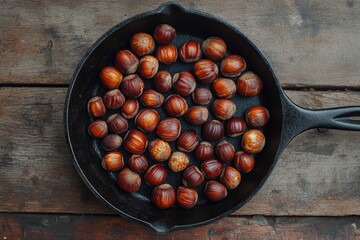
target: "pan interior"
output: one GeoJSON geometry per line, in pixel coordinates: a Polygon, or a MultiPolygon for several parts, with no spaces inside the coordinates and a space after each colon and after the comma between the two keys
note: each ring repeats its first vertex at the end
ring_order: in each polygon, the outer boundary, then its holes
{"type": "MultiPolygon", "coordinates": [[[[189,226],[207,222],[229,213],[242,206],[259,188],[274,163],[280,139],[282,116],[280,90],[271,68],[256,47],[252,44],[237,30],[215,18],[192,12],[180,12],[170,15],[161,12],[132,19],[125,24],[116,26],[94,45],[78,70],[74,77],[69,98],[67,113],[68,135],[73,151],[78,171],[92,191],[117,213],[144,222],[167,224],[173,226],[189,226]],[[173,44],[177,47],[186,40],[194,39],[201,42],[209,36],[219,36],[224,39],[228,47],[228,54],[238,54],[244,57],[247,63],[247,70],[251,70],[258,74],[263,80],[264,88],[260,96],[248,98],[241,97],[237,94],[233,99],[236,103],[237,109],[235,116],[243,117],[245,109],[250,106],[262,104],[269,109],[271,118],[264,130],[267,142],[263,151],[255,156],[256,166],[250,174],[242,174],[242,181],[239,187],[229,192],[227,198],[217,204],[207,201],[203,193],[204,185],[198,187],[199,203],[194,209],[186,210],[176,207],[165,210],[156,209],[151,203],[149,198],[152,188],[143,184],[138,192],[131,194],[125,193],[119,189],[116,183],[116,173],[109,173],[102,169],[100,164],[103,153],[100,147],[100,142],[93,139],[87,134],[87,127],[93,120],[86,111],[87,102],[92,97],[98,95],[102,96],[106,91],[99,83],[98,75],[103,66],[113,65],[113,59],[116,52],[122,49],[130,49],[128,42],[131,36],[138,32],[146,32],[151,34],[155,26],[161,23],[168,23],[175,27],[178,32],[173,44]]],[[[177,61],[176,64],[168,65],[161,64],[159,70],[166,69],[173,74],[182,71],[192,71],[193,64],[185,64],[177,61]]],[[[180,184],[181,173],[171,173],[169,169],[167,182],[176,187],[180,184]]],[[[180,118],[184,130],[189,129],[195,129],[202,140],[200,127],[190,126],[184,119],[180,118]]],[[[234,138],[229,138],[223,137],[239,149],[242,137],[234,138]]],[[[191,164],[200,166],[200,162],[190,154],[191,164]]],[[[152,80],[144,80],[146,88],[152,88],[152,80]]],[[[166,115],[161,107],[158,110],[162,118],[166,115]]],[[[189,107],[195,104],[187,97],[189,107]]],[[[155,138],[155,134],[148,134],[149,139],[155,138]]],[[[108,111],[105,118],[111,114],[117,111],[108,111]]],[[[125,153],[125,160],[130,156],[125,153]]],[[[173,142],[171,148],[176,149],[173,142]]],[[[220,62],[216,62],[219,67],[220,62]]],[[[211,114],[210,119],[214,118],[211,114]]]]}

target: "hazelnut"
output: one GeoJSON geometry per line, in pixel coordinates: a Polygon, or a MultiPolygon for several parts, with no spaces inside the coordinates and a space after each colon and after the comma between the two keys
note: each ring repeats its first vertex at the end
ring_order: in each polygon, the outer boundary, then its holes
{"type": "Polygon", "coordinates": [[[204,176],[208,179],[213,179],[220,175],[224,167],[224,164],[221,162],[215,159],[210,159],[202,162],[201,166],[201,170],[204,176]]]}
{"type": "Polygon", "coordinates": [[[241,118],[239,118],[233,117],[229,119],[225,126],[226,132],[227,135],[231,137],[237,137],[243,134],[246,130],[246,125],[245,121],[241,118]]]}
{"type": "Polygon", "coordinates": [[[204,138],[208,141],[216,141],[220,140],[224,133],[224,128],[222,123],[217,120],[210,120],[203,125],[202,130],[202,134],[204,138]]]}
{"type": "Polygon", "coordinates": [[[155,29],[153,35],[156,42],[160,44],[168,44],[172,41],[176,34],[176,30],[171,26],[167,24],[159,24],[155,29]]]}
{"type": "Polygon", "coordinates": [[[227,120],[229,119],[235,114],[236,110],[236,105],[232,100],[228,99],[216,99],[212,104],[212,111],[215,117],[221,120],[227,120]]]}
{"type": "Polygon", "coordinates": [[[259,128],[265,126],[269,120],[269,116],[270,116],[269,112],[265,107],[261,106],[252,106],[247,109],[245,113],[245,117],[246,121],[250,127],[257,128],[259,128]]]}
{"type": "Polygon", "coordinates": [[[189,209],[194,207],[196,204],[198,200],[198,195],[195,189],[189,188],[183,186],[179,186],[177,190],[176,199],[179,206],[185,209],[189,209]]]}
{"type": "Polygon", "coordinates": [[[190,163],[189,160],[188,156],[185,153],[181,152],[173,152],[170,157],[168,161],[168,167],[174,172],[178,172],[182,171],[188,167],[190,163]]]}
{"type": "Polygon", "coordinates": [[[124,163],[123,156],[120,152],[109,152],[105,154],[102,159],[102,167],[106,170],[112,171],[116,171],[123,168],[124,167],[124,163]]]}
{"type": "Polygon", "coordinates": [[[212,87],[213,91],[217,97],[221,98],[225,98],[228,99],[233,97],[236,93],[236,86],[234,81],[230,79],[224,78],[218,78],[213,82],[212,87]]]}
{"type": "Polygon", "coordinates": [[[146,33],[137,33],[133,35],[133,36],[130,40],[130,45],[131,49],[135,54],[139,56],[143,56],[149,54],[150,54],[154,51],[155,47],[155,43],[154,40],[151,35],[150,35],[146,33]]]}
{"type": "Polygon", "coordinates": [[[229,55],[222,60],[220,68],[222,74],[227,77],[236,77],[240,75],[245,69],[246,67],[246,63],[243,57],[236,55],[229,55]]]}
{"type": "Polygon", "coordinates": [[[227,190],[225,186],[218,182],[213,180],[211,180],[207,182],[205,188],[205,194],[210,201],[217,202],[223,200],[227,195],[227,190]]]}
{"type": "Polygon", "coordinates": [[[129,119],[134,118],[137,114],[139,110],[139,102],[135,99],[129,99],[127,100],[126,100],[122,107],[121,112],[124,118],[129,119]]]}
{"type": "Polygon", "coordinates": [[[100,118],[104,116],[106,111],[106,108],[103,101],[101,97],[97,96],[95,96],[89,100],[87,105],[87,109],[90,115],[95,118],[100,118]]]}
{"type": "Polygon", "coordinates": [[[139,155],[133,154],[128,161],[128,165],[131,170],[137,173],[142,173],[146,171],[148,167],[148,162],[145,156],[143,155],[139,155]]]}
{"type": "Polygon", "coordinates": [[[252,154],[253,154],[257,153],[261,151],[265,145],[265,137],[263,133],[259,130],[252,129],[245,132],[242,139],[242,149],[246,152],[252,154]]]}
{"type": "Polygon", "coordinates": [[[177,51],[176,47],[170,44],[166,44],[168,45],[159,45],[156,50],[155,55],[159,62],[166,64],[170,64],[175,62],[177,58],[177,51]]]}
{"type": "Polygon", "coordinates": [[[179,136],[181,131],[181,124],[179,120],[175,118],[167,118],[159,122],[156,132],[158,136],[162,139],[166,141],[172,141],[176,140],[179,136]]]}
{"type": "Polygon", "coordinates": [[[187,112],[185,117],[186,121],[193,125],[200,125],[205,123],[206,121],[207,123],[209,113],[207,108],[203,106],[192,106],[187,112]]]}
{"type": "Polygon", "coordinates": [[[130,193],[135,192],[140,188],[141,184],[141,179],[140,175],[132,171],[128,168],[123,168],[118,174],[117,178],[118,182],[118,186],[124,191],[130,193]]]}
{"type": "Polygon", "coordinates": [[[197,78],[197,79],[200,84],[209,84],[211,83],[217,78],[218,74],[218,68],[216,64],[210,60],[206,59],[204,59],[197,61],[194,65],[194,72],[197,78]]]}
{"type": "Polygon", "coordinates": [[[206,57],[214,61],[222,60],[221,59],[225,56],[227,49],[226,42],[225,44],[224,40],[219,37],[210,37],[203,41],[202,45],[202,49],[206,57]]]}
{"type": "Polygon", "coordinates": [[[213,146],[208,142],[204,141],[199,143],[195,150],[195,155],[196,159],[202,161],[210,159],[213,155],[214,151],[213,146]]]}
{"type": "Polygon", "coordinates": [[[104,150],[109,151],[113,151],[119,149],[123,142],[123,140],[119,135],[115,134],[110,134],[106,136],[102,139],[102,141],[101,145],[104,150]]]}
{"type": "Polygon", "coordinates": [[[160,120],[160,117],[157,111],[153,109],[145,108],[140,111],[135,118],[135,124],[137,128],[143,132],[154,132],[160,120]]]}
{"type": "Polygon", "coordinates": [[[106,136],[108,132],[108,128],[106,122],[102,120],[96,120],[90,124],[88,128],[88,131],[89,135],[95,138],[102,138],[106,136]]]}
{"type": "Polygon", "coordinates": [[[196,88],[192,94],[192,98],[195,103],[201,105],[207,105],[212,99],[212,95],[211,91],[205,88],[196,88]]]}
{"type": "Polygon", "coordinates": [[[117,53],[115,57],[115,65],[118,70],[123,74],[127,74],[126,75],[135,73],[137,69],[139,64],[139,60],[137,56],[128,50],[122,50],[118,52],[117,53]]]}
{"type": "Polygon", "coordinates": [[[164,100],[164,96],[160,93],[155,91],[155,90],[150,89],[148,90],[147,90],[142,94],[140,98],[140,102],[146,107],[153,108],[157,108],[161,106],[163,104],[164,100]]]}
{"type": "Polygon", "coordinates": [[[120,134],[127,131],[128,129],[128,123],[126,119],[124,118],[119,114],[113,114],[108,117],[107,122],[112,133],[120,134]]]}
{"type": "Polygon", "coordinates": [[[144,87],[144,83],[142,79],[137,75],[136,74],[132,74],[125,77],[120,85],[120,89],[121,91],[126,97],[131,98],[136,98],[140,96],[143,92],[144,87]]]}
{"type": "Polygon", "coordinates": [[[220,182],[228,189],[231,190],[236,188],[240,184],[241,178],[239,171],[234,168],[230,166],[225,166],[219,178],[220,182]]]}
{"type": "Polygon", "coordinates": [[[238,170],[239,171],[247,173],[251,171],[254,168],[255,164],[255,160],[253,156],[253,155],[246,153],[242,151],[238,151],[235,155],[235,157],[232,164],[234,168],[238,170]]]}
{"type": "Polygon", "coordinates": [[[176,198],[176,194],[174,189],[171,185],[167,184],[162,184],[162,185],[155,187],[152,192],[151,197],[152,202],[157,208],[162,209],[166,209],[171,207],[175,204],[176,198]]]}
{"type": "Polygon", "coordinates": [[[166,180],[167,176],[167,172],[165,167],[161,165],[157,164],[156,164],[152,166],[145,172],[144,179],[146,183],[147,184],[151,186],[157,186],[164,183],[166,180]]]}
{"type": "Polygon", "coordinates": [[[124,149],[130,153],[136,154],[140,154],[144,152],[146,149],[148,142],[147,137],[141,132],[135,129],[131,129],[133,130],[129,130],[125,136],[123,145],[124,149]]]}
{"type": "Polygon", "coordinates": [[[179,117],[183,116],[186,112],[188,108],[188,107],[187,103],[185,99],[179,95],[175,94],[168,96],[165,101],[164,106],[165,110],[167,114],[173,117],[179,117]]]}
{"type": "Polygon", "coordinates": [[[115,67],[109,66],[107,66],[101,69],[99,76],[100,77],[100,81],[105,88],[109,89],[109,90],[118,88],[123,78],[123,76],[115,67]]]}
{"type": "Polygon", "coordinates": [[[194,62],[198,61],[202,56],[201,46],[200,45],[197,41],[193,40],[189,40],[182,44],[179,48],[179,57],[180,61],[187,63],[194,62]]]}
{"type": "Polygon", "coordinates": [[[117,109],[121,107],[124,104],[125,100],[125,96],[121,93],[119,89],[114,89],[109,91],[104,95],[103,99],[105,106],[109,109],[117,109]]]}
{"type": "Polygon", "coordinates": [[[139,75],[147,79],[152,78],[155,76],[158,70],[159,64],[158,60],[154,57],[150,55],[143,56],[140,60],[138,69],[139,75]]]}
{"type": "Polygon", "coordinates": [[[164,70],[160,71],[155,75],[153,82],[153,85],[155,90],[161,93],[165,93],[171,90],[172,86],[172,79],[171,75],[168,71],[164,70]]]}
{"type": "Polygon", "coordinates": [[[263,84],[261,79],[259,76],[252,72],[248,71],[248,72],[243,73],[238,79],[236,83],[237,92],[241,95],[247,97],[255,96],[259,94],[263,88],[263,84]]]}
{"type": "Polygon", "coordinates": [[[182,133],[181,133],[177,141],[177,147],[180,151],[187,152],[191,152],[195,149],[199,142],[197,134],[195,130],[188,130],[182,133]]]}
{"type": "Polygon", "coordinates": [[[158,138],[154,138],[156,139],[151,140],[148,145],[148,152],[151,159],[157,162],[161,162],[165,161],[170,157],[171,153],[171,148],[168,142],[162,140],[158,138]]]}
{"type": "Polygon", "coordinates": [[[194,188],[200,186],[204,181],[204,177],[198,167],[194,166],[189,166],[191,167],[187,167],[183,172],[182,177],[182,182],[186,187],[190,187],[194,188]]]}
{"type": "Polygon", "coordinates": [[[172,85],[175,92],[184,97],[188,96],[195,90],[196,86],[196,82],[194,77],[191,73],[187,72],[181,72],[175,74],[172,80],[172,85]]]}

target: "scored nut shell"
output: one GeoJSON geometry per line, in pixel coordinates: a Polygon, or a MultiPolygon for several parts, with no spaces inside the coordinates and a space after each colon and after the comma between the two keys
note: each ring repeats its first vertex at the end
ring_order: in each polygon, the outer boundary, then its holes
{"type": "Polygon", "coordinates": [[[96,96],[92,98],[88,101],[87,108],[88,112],[92,117],[96,118],[100,118],[104,116],[106,112],[106,108],[105,106],[102,98],[98,96],[96,96]]]}
{"type": "Polygon", "coordinates": [[[201,170],[204,176],[208,179],[213,179],[220,175],[224,167],[224,166],[223,162],[221,162],[215,159],[210,159],[202,162],[201,166],[201,170]]]}
{"type": "Polygon", "coordinates": [[[194,72],[196,76],[199,83],[204,84],[209,84],[213,82],[216,79],[218,75],[218,70],[219,72],[217,65],[212,61],[207,59],[203,59],[198,61],[194,64],[194,72]]]}
{"type": "Polygon", "coordinates": [[[238,55],[229,55],[223,59],[221,63],[220,70],[223,75],[227,77],[236,77],[240,75],[245,69],[246,67],[246,63],[243,57],[242,57],[238,55]]]}
{"type": "Polygon", "coordinates": [[[108,133],[108,128],[106,122],[102,120],[96,120],[90,124],[88,128],[88,131],[89,135],[95,138],[101,138],[105,137],[108,133]]]}
{"type": "Polygon", "coordinates": [[[265,107],[261,106],[252,106],[247,109],[245,113],[245,117],[246,121],[250,127],[257,128],[259,128],[265,126],[269,120],[270,115],[268,110],[265,107]]]}
{"type": "Polygon", "coordinates": [[[234,189],[239,186],[239,185],[241,181],[241,176],[239,171],[234,168],[230,166],[225,166],[219,178],[220,182],[228,189],[230,190],[234,189]]]}
{"type": "Polygon", "coordinates": [[[224,40],[219,37],[210,37],[203,41],[202,45],[202,49],[206,57],[214,61],[217,61],[222,59],[225,55],[227,50],[227,46],[224,40]]]}
{"type": "Polygon", "coordinates": [[[159,45],[156,50],[155,53],[155,55],[159,62],[166,64],[170,64],[175,62],[177,59],[178,54],[177,51],[176,47],[171,44],[166,44],[168,45],[159,45]]]}
{"type": "Polygon", "coordinates": [[[194,62],[198,61],[202,56],[202,53],[200,43],[194,40],[190,40],[185,42],[179,47],[179,51],[178,52],[180,61],[187,63],[194,62]]]}
{"type": "Polygon", "coordinates": [[[172,79],[171,75],[168,71],[164,70],[160,70],[155,76],[153,81],[154,89],[159,92],[161,93],[165,93],[171,90],[172,86],[172,79]]]}
{"type": "Polygon", "coordinates": [[[195,150],[195,155],[196,159],[202,161],[210,159],[213,155],[214,151],[213,147],[209,142],[203,141],[199,143],[195,150]]]}
{"type": "Polygon", "coordinates": [[[155,29],[153,35],[154,38],[157,43],[162,44],[168,44],[172,41],[176,34],[176,30],[171,25],[165,24],[159,24],[155,29]]]}
{"type": "Polygon", "coordinates": [[[245,121],[241,118],[231,117],[227,122],[225,126],[226,134],[231,137],[237,137],[243,134],[246,130],[247,129],[245,121]]]}
{"type": "Polygon", "coordinates": [[[218,78],[213,82],[212,87],[213,91],[217,97],[221,98],[225,98],[228,99],[233,97],[236,93],[236,86],[234,81],[230,79],[224,78],[218,78]]]}

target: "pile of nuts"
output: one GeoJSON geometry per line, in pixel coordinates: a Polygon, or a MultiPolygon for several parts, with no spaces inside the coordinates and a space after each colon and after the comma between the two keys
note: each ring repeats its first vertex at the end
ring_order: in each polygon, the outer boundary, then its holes
{"type": "Polygon", "coordinates": [[[91,98],[88,103],[88,111],[94,120],[88,127],[88,132],[92,137],[100,139],[102,148],[106,151],[102,159],[102,166],[106,171],[116,171],[119,188],[128,193],[138,191],[143,182],[152,187],[151,202],[160,209],[169,208],[176,203],[181,207],[187,209],[194,207],[198,200],[198,193],[200,186],[207,179],[204,189],[205,195],[210,201],[216,202],[226,198],[228,190],[235,189],[241,182],[241,172],[248,173],[254,168],[255,162],[253,155],[260,152],[265,144],[265,137],[260,129],[269,121],[269,112],[264,106],[251,106],[246,110],[244,118],[235,115],[236,105],[231,99],[237,94],[243,97],[257,96],[261,91],[263,84],[261,78],[251,71],[246,71],[246,62],[240,55],[226,55],[227,49],[226,43],[220,37],[210,37],[201,43],[194,40],[185,41],[178,49],[170,43],[176,35],[176,30],[168,24],[160,24],[155,29],[152,36],[146,33],[136,33],[130,40],[130,50],[121,50],[116,53],[113,66],[105,66],[100,72],[99,76],[101,83],[108,91],[103,97],[97,96],[91,98]],[[160,64],[174,64],[178,59],[184,63],[194,63],[192,73],[186,71],[175,73],[171,73],[165,70],[158,71],[160,64]],[[168,172],[182,172],[181,185],[176,189],[166,182],[168,172]],[[193,126],[201,126],[201,133],[191,130],[182,131],[182,125],[178,118],[182,118],[193,126]],[[241,146],[234,146],[223,138],[224,134],[230,137],[242,137],[241,146]],[[190,165],[189,153],[194,155],[200,166],[190,165]],[[144,81],[152,81],[153,89],[145,89],[144,81]],[[163,108],[167,115],[162,120],[157,108],[163,108]],[[177,151],[172,151],[169,142],[176,141],[177,151]],[[148,142],[148,133],[156,133],[157,137],[148,142]],[[115,111],[106,120],[102,119],[107,111],[115,111]],[[123,150],[133,155],[128,159],[124,160],[123,150]],[[165,99],[163,93],[175,92],[165,99]],[[186,100],[194,102],[193,106],[189,108],[186,100]],[[199,141],[200,133],[206,141],[199,141]],[[214,116],[214,120],[209,120],[210,113],[214,116]],[[135,127],[130,129],[130,120],[135,127]],[[219,78],[219,71],[224,76],[219,78]],[[211,84],[210,91],[206,86],[211,84]],[[215,61],[220,63],[219,69],[215,61]],[[229,79],[236,77],[236,81],[229,79]]]}

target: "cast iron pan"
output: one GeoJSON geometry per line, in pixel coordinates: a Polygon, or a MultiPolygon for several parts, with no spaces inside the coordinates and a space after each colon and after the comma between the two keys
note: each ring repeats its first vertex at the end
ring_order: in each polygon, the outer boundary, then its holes
{"type": "MultiPolygon", "coordinates": [[[[318,127],[360,131],[360,121],[349,118],[360,116],[360,107],[353,107],[316,110],[308,110],[295,105],[284,93],[269,63],[259,49],[245,36],[238,29],[215,17],[204,13],[188,9],[178,4],[167,2],[154,11],[144,13],[131,18],[115,26],[103,35],[88,51],[78,66],[73,76],[67,95],[65,109],[65,124],[66,138],[71,151],[76,169],[87,186],[101,201],[115,212],[123,217],[139,221],[159,232],[164,232],[207,224],[228,215],[241,207],[256,194],[270,174],[282,151],[293,137],[305,130],[318,127]],[[99,146],[99,142],[90,137],[87,132],[87,128],[92,119],[87,112],[86,107],[88,101],[91,97],[104,94],[105,90],[99,83],[98,74],[101,68],[107,65],[112,65],[115,53],[121,49],[129,49],[129,40],[132,35],[138,32],[145,32],[152,33],[155,26],[161,23],[167,23],[175,27],[177,31],[177,36],[173,44],[177,46],[187,40],[193,39],[201,41],[210,36],[221,36],[228,45],[228,53],[238,54],[244,57],[248,65],[247,70],[252,70],[263,79],[264,87],[260,96],[249,98],[243,98],[238,95],[232,99],[237,103],[236,116],[243,116],[245,109],[250,106],[260,104],[268,108],[270,113],[271,119],[263,130],[266,136],[266,145],[262,152],[256,155],[256,166],[250,174],[242,174],[242,182],[238,188],[229,192],[227,198],[217,204],[207,201],[203,193],[204,186],[198,187],[199,201],[197,206],[190,210],[185,210],[175,206],[166,210],[159,210],[152,205],[149,198],[152,189],[144,184],[137,193],[129,194],[121,191],[116,182],[116,173],[109,173],[100,167],[101,158],[104,153],[99,146]]],[[[167,66],[162,65],[159,69],[166,69],[173,74],[184,70],[192,71],[192,64],[177,63],[167,66]]],[[[167,182],[176,187],[180,184],[181,173],[170,173],[167,182]]],[[[201,135],[200,128],[194,128],[181,118],[183,130],[193,128],[201,135]]],[[[240,146],[241,137],[226,139],[236,146],[240,146]]],[[[191,154],[191,165],[201,165],[191,154]]],[[[145,80],[146,88],[151,88],[151,80],[145,80]]],[[[159,112],[163,118],[165,113],[160,107],[159,112]]],[[[189,98],[188,105],[194,105],[189,98]]],[[[108,111],[106,117],[113,112],[108,111]]],[[[149,139],[155,138],[150,134],[149,139]]],[[[125,154],[125,159],[130,156],[125,154]]]]}

